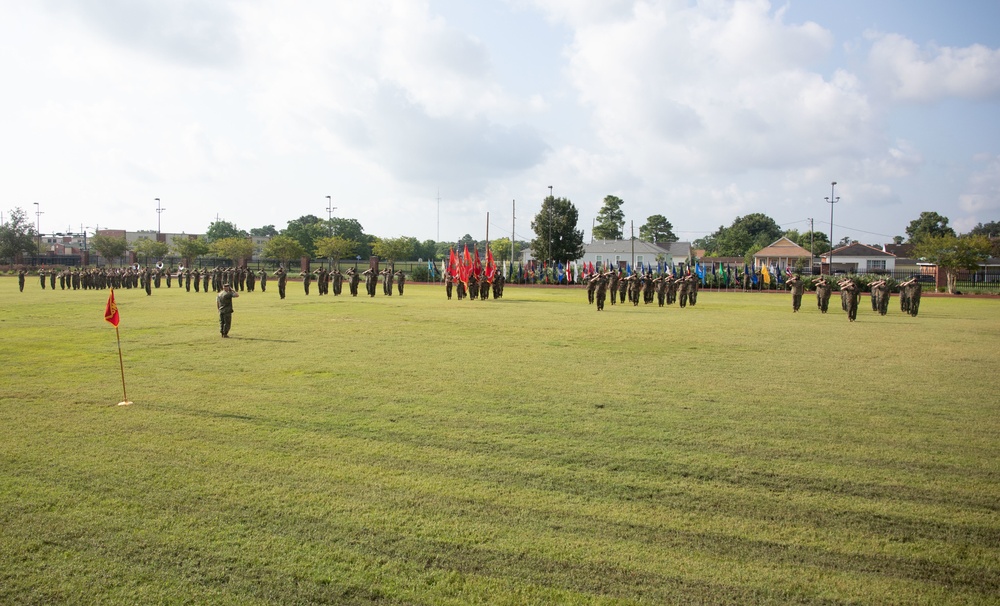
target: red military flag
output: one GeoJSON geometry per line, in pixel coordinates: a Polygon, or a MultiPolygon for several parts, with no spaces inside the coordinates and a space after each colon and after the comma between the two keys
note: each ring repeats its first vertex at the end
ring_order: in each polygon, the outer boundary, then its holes
{"type": "Polygon", "coordinates": [[[483,269],[478,249],[479,248],[474,246],[473,263],[473,274],[478,280],[483,274],[483,269]]]}
{"type": "Polygon", "coordinates": [[[487,281],[492,284],[496,269],[496,263],[494,257],[490,248],[487,248],[487,262],[485,270],[487,281]]]}
{"type": "Polygon", "coordinates": [[[114,290],[112,289],[107,300],[104,318],[108,322],[117,328],[119,324],[120,318],[118,309],[114,295],[114,290]]]}
{"type": "Polygon", "coordinates": [[[448,265],[448,272],[453,279],[459,279],[461,274],[460,274],[458,258],[454,250],[454,248],[450,248],[449,258],[448,265]]]}

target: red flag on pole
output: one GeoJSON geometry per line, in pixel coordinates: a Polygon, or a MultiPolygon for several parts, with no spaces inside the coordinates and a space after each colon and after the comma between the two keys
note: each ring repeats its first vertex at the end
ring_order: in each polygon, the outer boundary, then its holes
{"type": "Polygon", "coordinates": [[[456,254],[454,248],[451,248],[449,255],[448,272],[452,277],[454,279],[460,279],[459,262],[456,254]]]}
{"type": "Polygon", "coordinates": [[[109,295],[107,302],[104,316],[105,320],[117,328],[119,324],[120,318],[118,309],[114,295],[114,290],[112,289],[109,295]]]}
{"type": "Polygon", "coordinates": [[[112,288],[107,301],[105,311],[105,320],[114,326],[116,330],[116,338],[118,345],[119,358],[123,391],[123,400],[117,404],[120,406],[133,404],[129,399],[128,401],[125,383],[124,370],[119,333],[118,329],[120,318],[118,307],[115,301],[114,292],[112,288]]]}
{"type": "Polygon", "coordinates": [[[492,250],[487,246],[487,262],[485,270],[485,274],[488,282],[492,283],[497,268],[494,256],[493,257],[492,250]]]}
{"type": "Polygon", "coordinates": [[[478,279],[482,277],[483,273],[483,269],[481,261],[479,254],[478,247],[474,246],[473,261],[473,269],[472,274],[478,279]]]}

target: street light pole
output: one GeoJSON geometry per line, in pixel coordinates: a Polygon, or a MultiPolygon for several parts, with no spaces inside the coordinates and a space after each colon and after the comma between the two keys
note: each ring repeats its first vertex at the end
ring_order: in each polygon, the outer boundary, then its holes
{"type": "Polygon", "coordinates": [[[44,214],[40,209],[40,204],[37,202],[33,203],[36,207],[36,256],[40,254],[40,238],[41,234],[40,229],[40,214],[44,214]]]}
{"type": "Polygon", "coordinates": [[[831,249],[829,255],[829,262],[830,276],[834,275],[833,264],[833,249],[834,251],[833,236],[834,204],[838,202],[840,198],[834,196],[836,183],[838,182],[834,181],[831,184],[831,196],[824,199],[830,204],[831,213],[830,224],[830,243],[831,249]]]}
{"type": "Polygon", "coordinates": [[[553,195],[553,186],[548,186],[550,193],[549,197],[550,201],[549,224],[549,248],[548,255],[550,262],[552,259],[552,242],[553,236],[552,232],[554,200],[553,195]]]}
{"type": "Polygon", "coordinates": [[[157,203],[157,207],[156,211],[158,215],[158,223],[157,234],[159,235],[161,231],[161,215],[162,211],[167,210],[160,206],[160,198],[154,198],[157,203]]]}
{"type": "Polygon", "coordinates": [[[328,205],[326,209],[328,212],[328,224],[330,232],[330,236],[334,235],[333,234],[332,221],[332,212],[338,208],[332,205],[332,197],[328,195],[326,197],[328,201],[328,205]]]}

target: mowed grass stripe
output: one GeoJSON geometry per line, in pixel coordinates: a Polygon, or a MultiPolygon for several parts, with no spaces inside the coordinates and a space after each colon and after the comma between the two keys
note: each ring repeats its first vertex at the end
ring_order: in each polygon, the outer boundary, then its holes
{"type": "MultiPolygon", "coordinates": [[[[219,341],[212,294],[116,292],[123,310],[122,334],[133,409],[101,406],[118,399],[117,350],[102,317],[104,293],[12,292],[0,279],[0,302],[11,309],[0,351],[16,370],[3,385],[20,396],[0,409],[12,437],[0,450],[4,468],[20,487],[17,499],[2,499],[5,518],[61,536],[66,521],[38,502],[29,515],[20,503],[48,493],[80,515],[66,518],[103,540],[98,550],[127,545],[138,532],[149,536],[146,571],[132,589],[177,600],[204,590],[217,602],[380,602],[490,603],[623,601],[733,603],[812,602],[989,603],[997,588],[997,424],[989,371],[997,367],[995,301],[926,298],[920,318],[864,313],[851,325],[838,309],[823,317],[811,308],[792,316],[787,296],[703,293],[696,309],[615,306],[598,315],[580,290],[508,288],[505,301],[444,301],[441,289],[408,284],[406,297],[359,299],[249,293],[238,299],[232,340],[219,341]],[[199,575],[182,561],[185,553],[211,554],[227,575],[199,575]],[[955,360],[987,370],[957,381],[955,360]],[[93,515],[104,503],[122,519],[93,515]],[[248,546],[240,537],[247,533],[270,548],[248,546]],[[197,531],[170,531],[182,518],[197,531]]],[[[79,563],[79,546],[61,551],[44,543],[32,553],[39,563],[72,573],[66,591],[120,596],[113,580],[79,563]]],[[[10,598],[40,595],[53,585],[17,564],[10,598]]],[[[113,559],[112,569],[125,573],[139,564],[113,559]]]]}

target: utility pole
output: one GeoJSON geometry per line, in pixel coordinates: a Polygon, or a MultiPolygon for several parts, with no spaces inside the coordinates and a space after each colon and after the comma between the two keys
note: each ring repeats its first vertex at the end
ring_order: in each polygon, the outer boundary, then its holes
{"type": "Polygon", "coordinates": [[[831,248],[828,258],[829,262],[830,276],[834,275],[833,264],[833,252],[834,248],[833,237],[834,204],[838,202],[840,198],[834,196],[835,191],[836,181],[831,182],[831,196],[824,199],[830,204],[831,215],[830,218],[830,244],[831,248]]]}
{"type": "Polygon", "coordinates": [[[554,202],[553,193],[553,186],[548,186],[550,193],[549,197],[550,201],[549,224],[549,239],[549,249],[548,254],[550,263],[552,259],[552,240],[553,236],[552,233],[553,211],[554,202]]]}
{"type": "Polygon", "coordinates": [[[329,234],[332,238],[333,235],[332,216],[332,211],[338,208],[332,205],[332,197],[327,194],[328,205],[326,209],[328,212],[328,220],[329,234]]]}
{"type": "Polygon", "coordinates": [[[40,215],[44,213],[40,209],[40,204],[37,202],[33,203],[36,207],[36,256],[40,254],[40,239],[41,235],[40,228],[40,215]]]}
{"type": "Polygon", "coordinates": [[[810,226],[810,275],[814,274],[813,273],[813,255],[814,257],[813,249],[814,251],[813,245],[814,227],[813,218],[809,218],[810,226]]]}
{"type": "Polygon", "coordinates": [[[630,220],[631,244],[631,263],[634,273],[635,269],[635,254],[634,249],[635,245],[634,220],[630,220]]]}
{"type": "Polygon", "coordinates": [[[167,209],[160,206],[160,198],[154,198],[157,203],[157,207],[156,211],[158,216],[158,220],[157,233],[159,235],[161,231],[161,215],[162,211],[167,209]]]}
{"type": "Polygon", "coordinates": [[[514,259],[515,233],[516,231],[515,226],[516,216],[515,212],[516,208],[516,200],[512,199],[512,226],[511,249],[511,268],[513,268],[514,259]]]}

